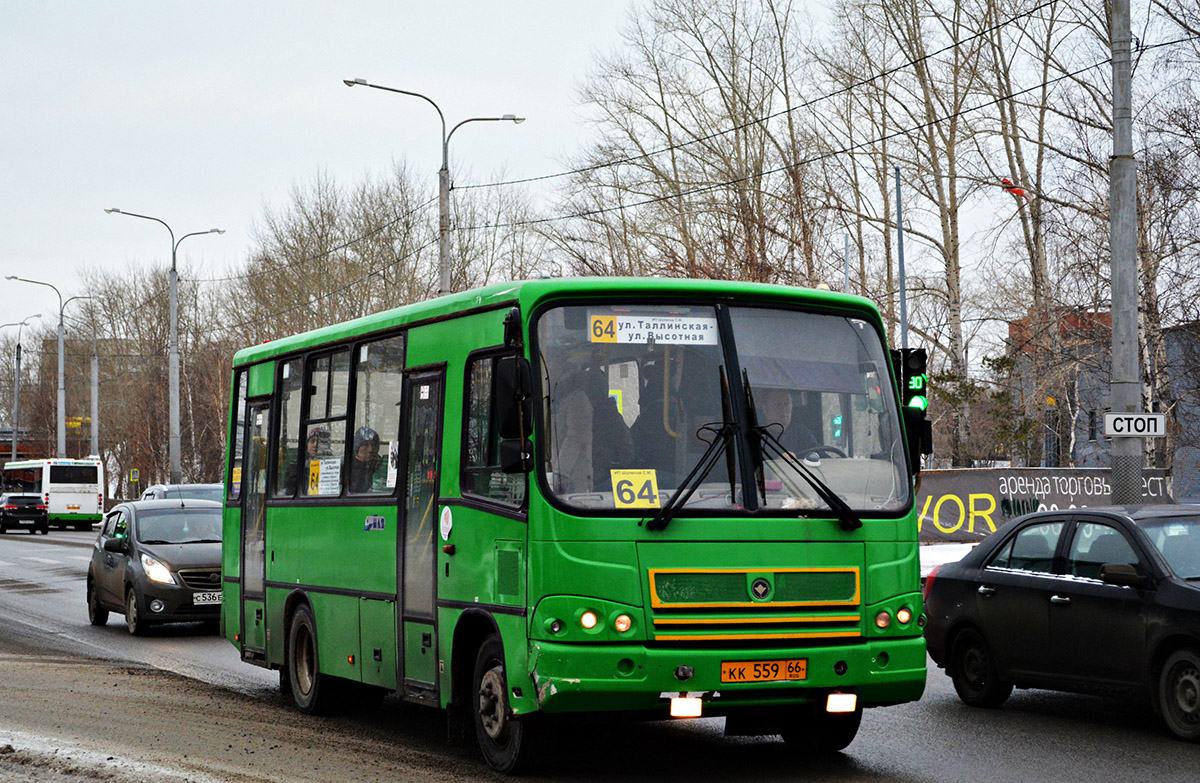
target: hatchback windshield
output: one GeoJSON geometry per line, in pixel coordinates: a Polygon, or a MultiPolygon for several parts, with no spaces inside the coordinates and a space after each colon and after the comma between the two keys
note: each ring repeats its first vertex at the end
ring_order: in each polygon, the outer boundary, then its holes
{"type": "Polygon", "coordinates": [[[677,492],[694,489],[685,506],[690,513],[714,514],[751,507],[780,512],[830,509],[816,485],[825,486],[855,511],[898,512],[909,503],[907,476],[886,355],[877,331],[865,321],[841,316],[767,308],[734,307],[728,310],[731,329],[721,327],[716,307],[703,305],[605,305],[557,307],[542,314],[537,329],[543,403],[546,481],[551,491],[567,505],[588,509],[649,510],[661,508],[677,492]],[[747,489],[742,483],[741,446],[760,441],[766,441],[759,453],[750,453],[755,484],[747,489]],[[730,347],[736,352],[739,367],[726,364],[730,347]],[[752,402],[758,416],[750,422],[747,403],[752,402]]]}
{"type": "Polygon", "coordinates": [[[1163,556],[1174,573],[1181,579],[1194,580],[1200,579],[1200,517],[1192,516],[1173,516],[1138,521],[1151,541],[1163,556]]]}
{"type": "Polygon", "coordinates": [[[139,512],[136,519],[137,537],[142,544],[183,544],[221,541],[221,510],[217,508],[205,509],[171,508],[167,509],[145,510],[139,512]]]}

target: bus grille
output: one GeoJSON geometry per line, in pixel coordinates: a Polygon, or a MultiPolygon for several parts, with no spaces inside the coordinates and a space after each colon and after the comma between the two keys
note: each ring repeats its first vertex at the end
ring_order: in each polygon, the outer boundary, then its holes
{"type": "Polygon", "coordinates": [[[861,637],[860,590],[860,573],[857,567],[766,570],[730,569],[651,569],[649,573],[651,592],[651,621],[653,637],[656,641],[707,641],[821,639],[861,637]]]}

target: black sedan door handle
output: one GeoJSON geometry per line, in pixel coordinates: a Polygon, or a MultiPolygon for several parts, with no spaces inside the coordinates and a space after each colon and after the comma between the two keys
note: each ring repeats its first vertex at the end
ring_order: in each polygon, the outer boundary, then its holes
{"type": "Polygon", "coordinates": [[[1055,595],[1050,596],[1050,602],[1054,604],[1067,605],[1071,603],[1071,598],[1067,596],[1055,595]]]}
{"type": "Polygon", "coordinates": [[[986,585],[982,585],[978,587],[977,591],[980,595],[987,596],[991,596],[996,592],[995,588],[986,585]]]}

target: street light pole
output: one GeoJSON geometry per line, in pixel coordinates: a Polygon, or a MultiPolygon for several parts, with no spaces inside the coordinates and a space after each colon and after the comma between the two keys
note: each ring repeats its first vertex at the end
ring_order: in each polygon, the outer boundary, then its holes
{"type": "Polygon", "coordinates": [[[506,114],[499,117],[474,117],[458,122],[447,134],[445,118],[439,106],[430,98],[420,93],[368,83],[364,78],[342,80],[348,87],[364,86],[423,99],[436,109],[441,123],[442,160],[439,172],[439,285],[438,296],[452,292],[451,281],[449,239],[450,209],[449,196],[451,185],[448,163],[448,147],[451,136],[460,127],[470,122],[491,121],[503,121],[519,124],[525,121],[525,117],[518,117],[512,114],[506,114]]]}
{"type": "Polygon", "coordinates": [[[57,365],[58,374],[57,401],[57,439],[56,456],[61,459],[66,457],[65,442],[66,442],[65,413],[64,345],[63,311],[66,305],[58,288],[50,283],[22,278],[14,275],[10,275],[5,278],[49,287],[55,291],[59,301],[59,316],[57,328],[57,346],[58,350],[57,365]]]}
{"type": "Polygon", "coordinates": [[[15,460],[17,456],[17,447],[19,424],[19,410],[21,367],[21,335],[24,326],[29,320],[42,318],[41,314],[35,314],[21,321],[0,325],[0,329],[10,326],[18,326],[18,337],[15,354],[15,362],[13,408],[11,454],[10,459],[15,460]]]}
{"type": "Polygon", "coordinates": [[[178,333],[178,308],[177,293],[178,283],[176,259],[178,246],[188,237],[212,233],[223,234],[224,230],[216,228],[185,234],[176,241],[173,230],[166,222],[156,217],[123,211],[118,208],[109,208],[104,211],[110,214],[120,214],[155,221],[167,228],[171,239],[171,264],[169,272],[169,341],[169,473],[170,483],[177,484],[182,481],[180,421],[180,375],[178,333]]]}

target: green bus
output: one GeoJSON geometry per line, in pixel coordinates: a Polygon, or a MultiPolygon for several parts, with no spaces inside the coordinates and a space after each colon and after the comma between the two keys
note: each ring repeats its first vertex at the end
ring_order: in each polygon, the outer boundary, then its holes
{"type": "Polygon", "coordinates": [[[672,279],[568,278],[505,283],[442,297],[241,350],[234,356],[223,553],[223,631],[249,663],[281,671],[281,687],[304,713],[376,703],[383,694],[446,710],[451,729],[475,738],[488,765],[513,772],[529,759],[548,715],[601,712],[652,719],[724,715],[727,735],[777,734],[811,752],[839,751],[855,738],[863,709],[918,700],[925,686],[926,666],[913,488],[920,461],[923,412],[902,405],[905,357],[887,350],[881,317],[870,301],[827,291],[747,283],[672,279]]]}

